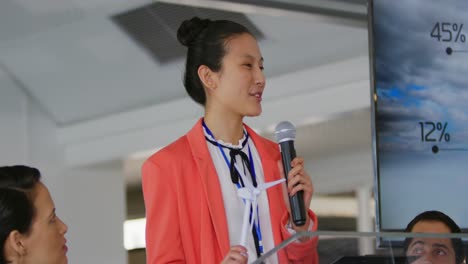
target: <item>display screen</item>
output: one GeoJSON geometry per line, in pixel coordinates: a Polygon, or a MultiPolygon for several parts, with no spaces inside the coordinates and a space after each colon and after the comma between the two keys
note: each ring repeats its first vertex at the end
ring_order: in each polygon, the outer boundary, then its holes
{"type": "Polygon", "coordinates": [[[401,0],[397,1],[375,0],[369,3],[369,23],[373,98],[374,155],[376,174],[377,224],[379,231],[403,230],[416,215],[427,210],[438,210],[447,214],[464,230],[468,229],[468,45],[468,0],[401,0]]]}

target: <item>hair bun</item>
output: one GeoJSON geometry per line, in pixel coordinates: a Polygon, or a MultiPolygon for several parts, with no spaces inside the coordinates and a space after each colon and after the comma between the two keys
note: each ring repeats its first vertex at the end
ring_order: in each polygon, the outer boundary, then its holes
{"type": "Polygon", "coordinates": [[[180,43],[185,46],[188,46],[195,40],[202,30],[206,28],[211,23],[211,19],[201,19],[197,17],[193,17],[192,19],[183,21],[179,28],[177,32],[177,38],[180,43]]]}

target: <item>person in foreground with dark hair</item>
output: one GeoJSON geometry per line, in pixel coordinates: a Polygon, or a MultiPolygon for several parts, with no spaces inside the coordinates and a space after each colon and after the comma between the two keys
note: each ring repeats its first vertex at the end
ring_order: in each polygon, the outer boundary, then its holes
{"type": "MultiPolygon", "coordinates": [[[[146,227],[146,242],[147,264],[174,263],[244,263],[251,262],[297,232],[317,229],[317,218],[312,211],[308,210],[305,226],[296,226],[289,222],[289,214],[281,186],[277,185],[259,194],[257,208],[250,208],[258,212],[258,221],[254,221],[254,226],[247,236],[245,247],[240,245],[244,212],[244,201],[238,197],[237,191],[245,186],[241,173],[253,185],[276,181],[285,178],[281,171],[281,157],[277,144],[259,136],[243,122],[244,116],[260,116],[262,95],[265,88],[264,61],[255,37],[243,25],[227,20],[210,20],[195,17],[182,23],[177,34],[179,42],[188,48],[184,84],[190,97],[205,108],[205,114],[188,133],[149,158],[142,167],[142,180],[147,222],[146,227]]],[[[271,259],[268,263],[316,263],[318,259],[316,252],[317,238],[306,238],[291,244],[271,259]]],[[[292,162],[292,169],[288,174],[288,191],[291,196],[300,191],[304,192],[304,202],[306,209],[310,207],[313,191],[312,181],[304,168],[304,159],[297,157],[292,162]]]]}
{"type": "Polygon", "coordinates": [[[40,180],[41,176],[37,169],[24,166],[9,166],[7,167],[0,167],[0,241],[2,250],[0,254],[0,264],[64,264],[68,262],[66,255],[67,251],[66,240],[64,236],[67,231],[67,226],[56,215],[53,201],[48,190],[40,180]]]}
{"type": "MultiPolygon", "coordinates": [[[[404,248],[405,252],[408,257],[418,257],[411,263],[415,264],[424,263],[431,263],[458,264],[465,263],[465,254],[462,240],[458,238],[423,238],[415,237],[413,238],[407,238],[404,242],[404,248]]],[[[443,213],[438,211],[425,211],[414,218],[407,226],[404,232],[419,233],[432,233],[436,234],[441,233],[461,233],[461,229],[459,227],[450,217],[443,213]]]]}

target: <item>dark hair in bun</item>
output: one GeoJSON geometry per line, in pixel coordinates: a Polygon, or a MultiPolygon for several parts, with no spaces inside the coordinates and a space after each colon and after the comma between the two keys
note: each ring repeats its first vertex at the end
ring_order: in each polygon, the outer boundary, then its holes
{"type": "Polygon", "coordinates": [[[203,30],[208,27],[209,23],[210,25],[211,20],[207,19],[201,19],[197,17],[195,17],[190,20],[185,20],[181,25],[178,30],[177,35],[178,41],[183,45],[188,47],[201,32],[203,30]]]}
{"type": "Polygon", "coordinates": [[[235,22],[227,20],[217,20],[201,19],[197,17],[193,17],[192,19],[183,21],[177,32],[178,41],[183,45],[188,47],[184,79],[184,85],[191,98],[201,105],[205,105],[206,101],[206,95],[201,81],[198,75],[198,69],[201,65],[205,65],[215,72],[218,72],[221,68],[221,62],[226,52],[225,45],[228,39],[236,35],[246,33],[251,34],[247,28],[235,22]]]}

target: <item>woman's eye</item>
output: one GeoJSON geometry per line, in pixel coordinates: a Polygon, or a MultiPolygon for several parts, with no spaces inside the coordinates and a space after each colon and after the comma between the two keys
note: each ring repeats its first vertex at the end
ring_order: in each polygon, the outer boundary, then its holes
{"type": "Polygon", "coordinates": [[[52,223],[56,222],[56,215],[53,215],[50,221],[52,223]]]}
{"type": "Polygon", "coordinates": [[[246,63],[248,64],[244,64],[245,67],[252,68],[252,64],[246,63]]]}
{"type": "Polygon", "coordinates": [[[260,69],[263,71],[264,70],[264,66],[260,66],[260,69]]]}

